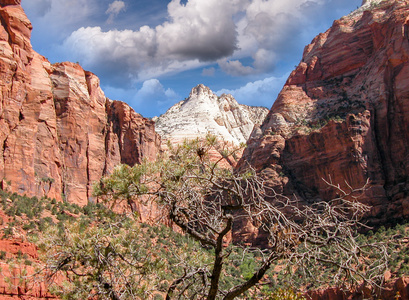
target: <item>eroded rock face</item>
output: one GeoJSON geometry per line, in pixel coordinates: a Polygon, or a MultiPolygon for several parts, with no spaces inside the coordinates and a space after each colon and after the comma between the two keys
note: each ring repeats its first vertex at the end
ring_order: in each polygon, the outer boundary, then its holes
{"type": "MultiPolygon", "coordinates": [[[[346,299],[350,300],[371,299],[373,298],[370,288],[363,286],[359,286],[356,290],[352,291],[348,291],[342,290],[338,288],[330,288],[311,291],[308,292],[304,295],[306,299],[311,300],[342,300],[346,299]]],[[[409,277],[402,277],[388,282],[384,286],[380,293],[376,298],[377,299],[387,300],[399,298],[400,299],[409,299],[409,277]]]]}
{"type": "Polygon", "coordinates": [[[254,165],[278,191],[309,201],[320,199],[331,199],[335,194],[322,179],[338,184],[347,189],[345,181],[353,187],[361,187],[369,180],[371,187],[360,200],[372,207],[369,218],[373,225],[409,217],[409,133],[408,129],[409,119],[409,3],[405,1],[377,1],[376,5],[364,6],[347,16],[337,20],[329,30],[317,36],[305,49],[301,62],[291,74],[261,127],[253,132],[240,165],[254,165]]]}
{"type": "Polygon", "coordinates": [[[93,183],[112,170],[117,163],[135,164],[140,162],[144,157],[153,159],[159,150],[160,140],[154,130],[154,123],[136,113],[124,103],[107,99],[99,85],[99,80],[94,74],[85,71],[78,65],[69,62],[52,65],[31,48],[30,37],[32,27],[18,1],[4,1],[0,2],[0,16],[1,20],[0,33],[0,178],[3,187],[10,191],[31,196],[47,196],[59,200],[63,199],[83,205],[87,203],[91,196],[93,183]]]}
{"type": "Polygon", "coordinates": [[[21,1],[22,0],[1,0],[0,3],[1,6],[14,5],[20,5],[21,1]]]}
{"type": "Polygon", "coordinates": [[[261,124],[268,112],[268,109],[261,107],[254,107],[238,104],[233,96],[224,94],[219,97],[212,92],[208,87],[201,84],[193,88],[187,99],[176,104],[165,113],[156,119],[156,129],[163,139],[177,143],[182,141],[186,138],[191,139],[198,137],[204,137],[208,133],[213,134],[226,141],[236,145],[246,142],[252,131],[255,124],[261,124]]]}

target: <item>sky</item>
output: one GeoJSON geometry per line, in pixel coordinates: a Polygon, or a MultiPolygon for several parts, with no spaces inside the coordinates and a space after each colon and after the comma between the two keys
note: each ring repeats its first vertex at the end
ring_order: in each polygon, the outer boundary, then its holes
{"type": "Polygon", "coordinates": [[[240,104],[271,107],[290,73],[301,60],[304,47],[318,34],[327,30],[335,20],[350,13],[361,5],[362,0],[77,0],[22,0],[22,6],[33,25],[32,44],[35,51],[48,58],[51,63],[67,61],[78,62],[86,70],[93,72],[100,78],[103,91],[110,99],[124,101],[145,117],[159,116],[174,104],[188,97],[192,88],[201,83],[207,86],[218,95],[230,92],[240,104]]]}

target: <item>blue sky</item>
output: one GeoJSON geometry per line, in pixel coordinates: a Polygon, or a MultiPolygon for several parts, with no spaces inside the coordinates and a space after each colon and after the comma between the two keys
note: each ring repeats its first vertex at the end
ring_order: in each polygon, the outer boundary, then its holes
{"type": "Polygon", "coordinates": [[[232,94],[242,104],[271,107],[289,74],[301,59],[304,47],[319,33],[328,29],[334,20],[346,15],[361,5],[361,0],[131,0],[22,0],[22,5],[33,25],[32,44],[35,50],[49,59],[52,63],[66,61],[80,62],[84,69],[94,72],[101,80],[101,85],[107,97],[126,102],[145,117],[151,117],[162,114],[175,103],[188,97],[190,90],[199,83],[205,84],[219,95],[224,92],[232,94]]]}

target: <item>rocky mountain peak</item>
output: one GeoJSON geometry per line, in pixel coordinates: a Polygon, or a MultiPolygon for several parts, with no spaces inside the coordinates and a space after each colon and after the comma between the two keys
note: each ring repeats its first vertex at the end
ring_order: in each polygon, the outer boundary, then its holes
{"type": "Polygon", "coordinates": [[[360,5],[365,6],[370,6],[372,4],[377,4],[385,0],[362,0],[362,4],[360,5]]]}
{"type": "Polygon", "coordinates": [[[191,90],[189,97],[190,98],[194,97],[194,96],[198,97],[203,96],[210,96],[210,97],[214,95],[212,91],[206,86],[202,84],[199,84],[191,90]]]}
{"type": "Polygon", "coordinates": [[[234,144],[239,144],[246,141],[250,135],[255,124],[261,124],[268,112],[267,108],[259,107],[251,107],[237,103],[233,96],[224,94],[219,97],[203,84],[200,84],[191,90],[189,97],[171,107],[166,113],[155,119],[156,123],[156,131],[161,135],[164,140],[170,140],[177,143],[182,141],[186,138],[190,139],[204,136],[209,132],[225,140],[234,144]]]}

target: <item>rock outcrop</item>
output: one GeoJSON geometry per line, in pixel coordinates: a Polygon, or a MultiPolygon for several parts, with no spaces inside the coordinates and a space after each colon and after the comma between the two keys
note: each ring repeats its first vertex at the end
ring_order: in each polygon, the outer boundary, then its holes
{"type": "MultiPolygon", "coordinates": [[[[373,295],[371,295],[371,291],[368,287],[361,286],[357,290],[353,291],[346,291],[339,288],[330,288],[311,291],[308,292],[304,295],[307,300],[354,300],[369,299],[373,299],[373,295]]],[[[376,299],[382,300],[399,299],[409,299],[409,277],[402,277],[386,283],[383,288],[380,292],[376,299]]]]}
{"type": "Polygon", "coordinates": [[[238,104],[233,96],[224,94],[219,97],[212,92],[208,87],[201,84],[193,88],[188,98],[172,106],[166,113],[155,119],[156,123],[156,131],[161,135],[162,139],[171,141],[177,143],[182,141],[186,138],[191,139],[198,137],[204,137],[207,133],[211,133],[224,140],[233,144],[238,145],[246,142],[252,131],[255,124],[261,124],[268,112],[268,109],[261,107],[254,107],[238,104]]]}
{"type": "Polygon", "coordinates": [[[249,164],[257,168],[277,191],[309,201],[328,199],[336,195],[322,179],[338,184],[348,190],[346,182],[353,187],[361,187],[369,180],[370,188],[360,200],[372,207],[368,218],[372,225],[409,218],[409,38],[409,2],[387,0],[368,3],[349,15],[334,22],[332,27],[324,33],[319,34],[305,49],[301,62],[291,74],[261,127],[253,132],[240,165],[242,167],[249,164]]]}
{"type": "Polygon", "coordinates": [[[155,158],[160,144],[160,139],[154,130],[154,122],[144,118],[124,103],[107,99],[99,85],[99,79],[93,74],[84,70],[77,64],[67,62],[51,65],[47,60],[32,49],[30,39],[32,26],[18,1],[0,0],[0,7],[0,177],[2,187],[10,191],[31,196],[45,196],[85,205],[91,196],[92,184],[104,175],[110,172],[117,163],[126,163],[132,165],[139,162],[144,158],[155,158]]]}

